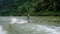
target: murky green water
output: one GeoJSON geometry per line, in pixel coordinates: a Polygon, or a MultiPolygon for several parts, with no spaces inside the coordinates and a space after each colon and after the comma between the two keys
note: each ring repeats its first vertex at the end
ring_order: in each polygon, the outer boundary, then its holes
{"type": "MultiPolygon", "coordinates": [[[[4,28],[2,29],[3,31],[2,32],[0,31],[0,34],[60,34],[60,17],[54,17],[54,16],[42,16],[42,17],[34,17],[34,16],[30,16],[30,19],[29,19],[30,23],[28,23],[27,17],[0,17],[0,26],[2,26],[4,28]],[[11,24],[12,22],[16,21],[16,23],[11,24]],[[16,21],[17,20],[17,21],[16,21]],[[3,30],[4,29],[4,30],[3,30]],[[4,33],[3,33],[4,32],[4,33]]],[[[0,28],[1,31],[1,28],[0,28]]]]}

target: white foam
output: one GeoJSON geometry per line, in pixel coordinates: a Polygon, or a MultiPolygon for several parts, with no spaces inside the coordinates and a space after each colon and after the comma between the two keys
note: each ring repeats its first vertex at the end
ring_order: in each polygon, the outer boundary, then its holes
{"type": "Polygon", "coordinates": [[[57,28],[55,26],[56,29],[53,29],[46,26],[40,25],[36,25],[31,28],[38,32],[42,32],[40,31],[42,30],[46,32],[48,32],[48,34],[60,34],[60,32],[56,31],[56,30],[57,28]]]}
{"type": "MultiPolygon", "coordinates": [[[[57,27],[52,28],[52,27],[46,26],[44,25],[33,24],[32,25],[31,24],[23,27],[22,29],[24,28],[25,30],[31,29],[31,30],[35,30],[33,31],[33,34],[35,33],[40,33],[40,32],[43,32],[44,33],[44,32],[47,32],[48,34],[60,34],[60,32],[58,32],[58,28],[60,28],[60,27],[57,28],[57,27]],[[27,29],[25,29],[26,27],[27,29]],[[32,27],[30,28],[30,27],[32,27]],[[45,31],[43,32],[43,31],[45,31]]],[[[20,20],[16,18],[11,18],[11,24],[17,23],[17,24],[23,24],[23,23],[27,23],[27,21],[23,19],[20,19],[20,20]]]]}
{"type": "Polygon", "coordinates": [[[13,24],[18,20],[16,18],[11,18],[11,24],[13,24]]]}
{"type": "MultiPolygon", "coordinates": [[[[50,34],[60,34],[60,32],[58,30],[59,27],[55,27],[54,25],[54,29],[52,26],[48,26],[35,24],[26,24],[26,26],[22,26],[20,27],[26,31],[32,31],[32,34],[39,34],[37,33],[41,34],[39,33],[45,34],[43,33],[50,34]]],[[[59,28],[59,30],[60,30],[60,29],[59,28]]]]}
{"type": "Polygon", "coordinates": [[[16,18],[11,18],[11,24],[18,23],[16,24],[20,24],[27,23],[27,20],[21,19],[20,20],[16,18]]]}

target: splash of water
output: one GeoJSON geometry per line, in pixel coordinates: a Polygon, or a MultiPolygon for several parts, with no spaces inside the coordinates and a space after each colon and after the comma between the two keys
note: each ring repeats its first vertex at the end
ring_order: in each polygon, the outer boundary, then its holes
{"type": "Polygon", "coordinates": [[[29,21],[22,19],[20,19],[20,20],[16,18],[11,18],[11,24],[18,23],[16,24],[21,24],[26,23],[29,21]]]}
{"type": "Polygon", "coordinates": [[[13,24],[18,20],[16,18],[11,18],[11,24],[13,24]]]}

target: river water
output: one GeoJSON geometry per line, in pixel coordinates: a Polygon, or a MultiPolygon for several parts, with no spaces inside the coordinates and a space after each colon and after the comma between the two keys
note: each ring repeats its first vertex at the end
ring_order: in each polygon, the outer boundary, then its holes
{"type": "Polygon", "coordinates": [[[52,16],[30,16],[29,19],[30,23],[29,24],[26,16],[22,16],[20,17],[0,17],[0,34],[60,34],[60,17],[52,16]]]}

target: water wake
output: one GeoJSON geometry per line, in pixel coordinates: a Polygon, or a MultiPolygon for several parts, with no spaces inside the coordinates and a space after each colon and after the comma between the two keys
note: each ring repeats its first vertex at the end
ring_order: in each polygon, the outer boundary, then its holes
{"type": "Polygon", "coordinates": [[[20,19],[20,20],[16,18],[11,18],[11,24],[17,23],[18,24],[28,23],[28,21],[23,19],[20,19]]]}
{"type": "Polygon", "coordinates": [[[28,25],[28,21],[23,19],[20,19],[20,20],[16,18],[12,18],[11,20],[11,24],[18,23],[16,24],[21,24],[26,23],[26,25],[22,25],[19,27],[23,30],[25,31],[23,32],[28,31],[28,32],[31,31],[31,33],[29,34],[60,34],[60,30],[59,32],[60,28],[60,27],[54,27],[56,26],[51,27],[53,26],[48,26],[35,24],[29,23],[28,25]]]}

